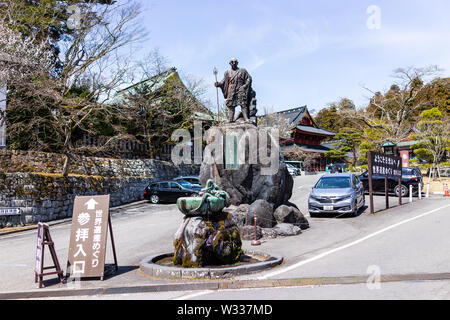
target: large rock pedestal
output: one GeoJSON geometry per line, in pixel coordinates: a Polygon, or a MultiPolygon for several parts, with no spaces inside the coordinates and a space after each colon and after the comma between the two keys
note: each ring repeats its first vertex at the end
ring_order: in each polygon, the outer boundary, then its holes
{"type": "Polygon", "coordinates": [[[232,221],[240,228],[245,228],[244,239],[253,238],[251,228],[254,224],[254,217],[257,217],[257,227],[262,229],[256,237],[262,236],[268,238],[272,238],[277,236],[296,235],[309,226],[308,222],[295,205],[289,202],[292,193],[294,181],[287,168],[275,137],[268,135],[268,131],[247,123],[234,123],[211,128],[209,134],[199,177],[203,186],[207,180],[213,179],[218,186],[229,194],[232,206],[223,210],[231,214],[232,221]]]}
{"type": "MultiPolygon", "coordinates": [[[[220,127],[214,127],[210,129],[210,141],[207,141],[207,146],[205,152],[204,160],[201,167],[199,176],[200,182],[204,185],[208,179],[212,179],[225,191],[230,195],[231,204],[237,206],[241,204],[251,204],[257,200],[264,200],[273,205],[274,209],[288,201],[292,194],[293,180],[288,171],[282,155],[278,149],[272,150],[275,152],[272,159],[272,167],[276,161],[276,169],[266,175],[263,169],[271,166],[262,164],[264,160],[261,157],[268,153],[264,145],[264,140],[260,138],[265,132],[252,124],[227,124],[220,127]],[[223,137],[223,161],[213,161],[211,154],[221,150],[210,151],[217,145],[216,137],[223,137]],[[235,150],[233,150],[233,144],[226,141],[228,137],[237,136],[235,150]],[[239,163],[238,157],[245,154],[245,159],[239,163]],[[251,142],[247,144],[243,143],[245,139],[251,142]],[[250,161],[252,157],[258,161],[250,161]],[[253,139],[247,139],[249,135],[253,139]],[[238,155],[233,157],[234,153],[238,155]]],[[[270,146],[271,137],[267,138],[270,146]]]]}
{"type": "Polygon", "coordinates": [[[211,218],[198,216],[194,217],[185,217],[183,223],[176,233],[174,243],[175,251],[173,261],[174,265],[180,265],[183,267],[197,267],[232,264],[238,262],[242,252],[241,248],[242,244],[238,227],[232,221],[228,213],[215,214],[211,218]]]}

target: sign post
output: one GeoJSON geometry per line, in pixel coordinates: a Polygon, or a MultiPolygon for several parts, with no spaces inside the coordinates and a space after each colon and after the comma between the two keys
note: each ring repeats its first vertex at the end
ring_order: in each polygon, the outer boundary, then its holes
{"type": "Polygon", "coordinates": [[[43,277],[48,275],[52,275],[56,274],[59,275],[60,280],[62,283],[66,283],[63,272],[60,266],[56,253],[55,249],[54,244],[51,237],[48,225],[43,223],[39,222],[38,227],[37,244],[36,248],[35,271],[35,283],[39,283],[39,288],[43,288],[43,277]],[[44,267],[44,259],[45,245],[48,246],[51,254],[54,265],[49,267],[44,267]],[[44,273],[44,270],[53,269],[53,268],[57,270],[53,272],[44,273]]]}
{"type": "Polygon", "coordinates": [[[373,184],[372,186],[373,179],[373,175],[384,177],[385,191],[385,201],[386,209],[390,208],[389,207],[389,194],[388,183],[389,179],[398,179],[399,183],[399,204],[402,205],[401,194],[402,190],[401,186],[402,170],[402,159],[399,157],[387,155],[386,154],[369,151],[367,152],[368,164],[368,172],[369,176],[368,179],[369,185],[370,207],[370,213],[373,214],[374,212],[373,199],[373,184]]]}
{"type": "Polygon", "coordinates": [[[95,196],[75,197],[70,241],[67,268],[67,274],[81,278],[98,277],[103,281],[105,274],[105,263],[108,229],[110,233],[112,247],[114,258],[114,270],[117,271],[118,267],[109,209],[109,195],[103,196],[95,196]]]}
{"type": "Polygon", "coordinates": [[[369,150],[367,154],[368,164],[368,173],[369,193],[369,200],[370,214],[374,214],[373,192],[373,178],[372,180],[373,173],[372,160],[371,153],[369,150]]]}
{"type": "Polygon", "coordinates": [[[389,209],[389,198],[388,181],[388,177],[386,176],[384,177],[385,189],[385,197],[386,209],[389,209]]]}

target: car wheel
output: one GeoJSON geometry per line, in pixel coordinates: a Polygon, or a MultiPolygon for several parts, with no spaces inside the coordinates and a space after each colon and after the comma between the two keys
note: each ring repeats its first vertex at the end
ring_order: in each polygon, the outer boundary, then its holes
{"type": "Polygon", "coordinates": [[[160,199],[159,200],[159,196],[155,195],[152,195],[150,199],[151,203],[155,204],[159,203],[160,199]]]}
{"type": "Polygon", "coordinates": [[[200,196],[196,193],[193,193],[189,196],[192,197],[197,197],[200,196]]]}
{"type": "MultiPolygon", "coordinates": [[[[402,183],[401,188],[401,193],[402,197],[404,197],[408,196],[408,188],[404,185],[402,183]]],[[[399,197],[399,187],[397,184],[394,189],[394,193],[396,197],[399,197]]]]}

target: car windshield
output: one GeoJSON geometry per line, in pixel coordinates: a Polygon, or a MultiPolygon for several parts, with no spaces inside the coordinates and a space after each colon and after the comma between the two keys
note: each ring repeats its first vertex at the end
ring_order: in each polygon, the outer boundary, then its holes
{"type": "Polygon", "coordinates": [[[350,188],[351,186],[349,177],[329,177],[325,178],[321,178],[316,185],[315,188],[320,189],[332,189],[339,188],[337,189],[346,188],[350,188]]]}
{"type": "Polygon", "coordinates": [[[191,188],[192,186],[189,182],[182,180],[181,181],[177,181],[179,184],[186,188],[191,188]]]}
{"type": "Polygon", "coordinates": [[[403,168],[402,173],[402,174],[407,175],[421,175],[420,170],[419,170],[415,168],[403,168]]]}

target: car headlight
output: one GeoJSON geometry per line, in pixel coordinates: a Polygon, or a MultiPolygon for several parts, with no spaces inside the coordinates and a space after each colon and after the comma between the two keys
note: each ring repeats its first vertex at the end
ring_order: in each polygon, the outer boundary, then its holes
{"type": "Polygon", "coordinates": [[[349,195],[345,196],[340,199],[341,201],[346,200],[351,200],[353,196],[354,195],[349,195]]]}

